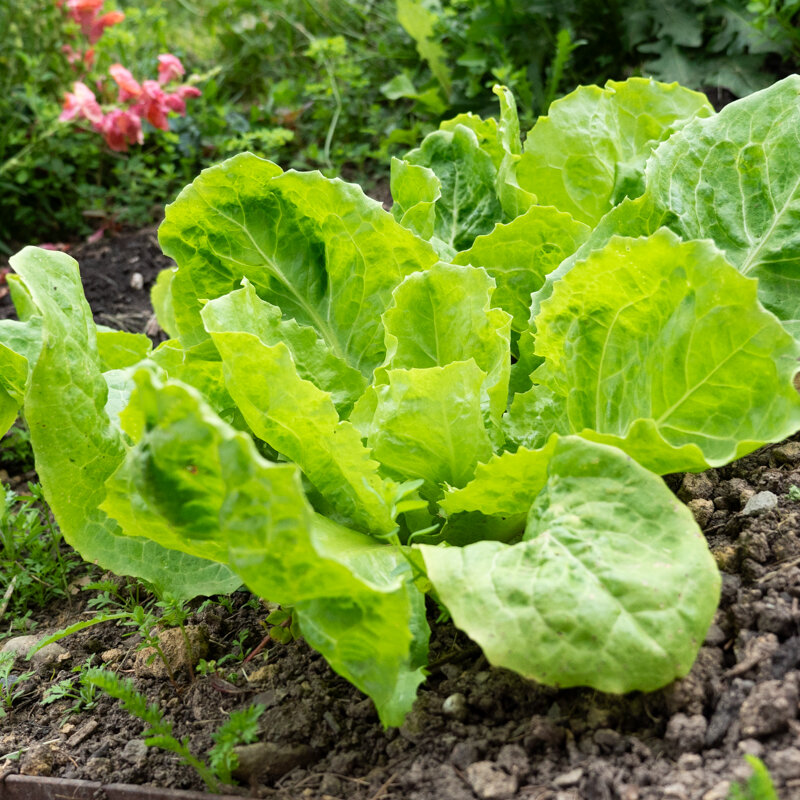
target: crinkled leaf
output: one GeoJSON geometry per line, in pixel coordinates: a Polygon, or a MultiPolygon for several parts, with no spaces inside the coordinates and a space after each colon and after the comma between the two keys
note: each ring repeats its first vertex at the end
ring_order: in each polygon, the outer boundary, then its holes
{"type": "Polygon", "coordinates": [[[248,284],[243,288],[231,293],[214,305],[214,325],[217,330],[238,331],[255,335],[266,345],[275,345],[282,341],[289,350],[300,377],[315,384],[320,389],[329,393],[341,416],[346,417],[352,408],[353,404],[364,392],[366,381],[361,372],[348,365],[345,360],[335,355],[312,327],[300,325],[294,320],[282,320],[279,308],[260,299],[252,285],[248,284]]]}
{"type": "Polygon", "coordinates": [[[175,317],[175,313],[172,298],[172,281],[176,272],[174,268],[163,269],[159,273],[150,293],[151,302],[159,325],[171,338],[175,339],[179,337],[179,331],[175,317]]]}
{"type": "Polygon", "coordinates": [[[104,483],[122,461],[125,451],[119,430],[110,421],[104,409],[107,396],[96,341],[96,328],[82,291],[77,263],[66,254],[29,247],[11,259],[42,319],[42,352],[32,370],[24,407],[39,475],[46,499],[67,541],[86,559],[120,575],[134,575],[183,600],[198,595],[230,592],[240,586],[240,580],[224,565],[170,551],[143,537],[143,531],[122,531],[118,523],[99,508],[106,495],[104,483]]]}
{"type": "Polygon", "coordinates": [[[222,363],[219,353],[211,341],[207,340],[191,347],[184,347],[179,340],[170,339],[160,344],[150,356],[149,360],[165,372],[168,377],[185,383],[200,391],[206,400],[226,421],[231,422],[235,415],[235,404],[225,385],[222,363]]]}
{"type": "Polygon", "coordinates": [[[605,87],[584,86],[552,104],[546,117],[541,117],[526,138],[524,155],[517,165],[517,178],[522,189],[535,194],[541,205],[552,205],[571,214],[577,220],[592,225],[625,197],[637,197],[642,193],[645,162],[656,146],[696,116],[709,116],[713,110],[704,95],[674,84],[661,84],[650,79],[632,78],[624,82],[608,81],[605,87]]]}
{"type": "Polygon", "coordinates": [[[554,435],[542,449],[532,450],[521,448],[514,453],[508,452],[493,455],[488,462],[477,466],[474,477],[464,488],[448,490],[439,505],[446,514],[479,511],[487,515],[526,515],[534,498],[546,484],[548,477],[548,466],[559,441],[554,435]]]}
{"type": "Polygon", "coordinates": [[[800,337],[800,165],[795,133],[800,121],[800,76],[790,76],[769,88],[726,106],[717,116],[691,122],[656,150],[647,165],[645,194],[637,200],[623,202],[603,219],[576,256],[563,263],[534,299],[533,314],[552,290],[552,282],[566,274],[578,260],[604,245],[614,235],[644,236],[665,225],[684,239],[709,238],[725,253],[728,260],[744,274],[758,279],[758,296],[762,303],[780,319],[792,336],[800,337]]]}
{"type": "MultiPolygon", "coordinates": [[[[42,346],[42,317],[32,314],[26,316],[26,321],[0,320],[0,436],[8,431],[13,424],[23,403],[31,372],[39,357],[42,346]]],[[[30,297],[24,288],[14,296],[23,298],[23,302],[30,303],[30,297]]]]}
{"type": "MultiPolygon", "coordinates": [[[[207,303],[202,317],[222,358],[227,388],[252,431],[276,450],[296,463],[319,491],[351,525],[361,530],[384,533],[395,528],[392,510],[396,484],[379,477],[377,463],[363,444],[359,433],[349,422],[340,420],[330,394],[300,376],[289,347],[281,340],[271,346],[250,330],[257,327],[249,317],[251,306],[245,289],[207,303]]],[[[267,325],[267,335],[273,336],[267,325]]]]}
{"type": "Polygon", "coordinates": [[[373,698],[384,725],[399,725],[413,703],[427,649],[427,631],[423,599],[410,580],[410,568],[399,550],[315,515],[304,495],[298,470],[294,465],[269,463],[259,456],[250,437],[223,423],[195,391],[174,381],[163,384],[143,369],[136,374],[137,387],[124,418],[129,432],[138,442],[108,482],[108,497],[103,506],[130,527],[140,527],[163,546],[229,563],[252,591],[274,602],[295,607],[305,639],[323,654],[334,669],[373,698]]]}
{"type": "Polygon", "coordinates": [[[683,242],[665,229],[645,239],[616,238],[578,264],[559,282],[537,316],[536,352],[547,360],[532,378],[562,400],[570,432],[617,445],[653,471],[664,473],[722,465],[768,442],[779,441],[800,428],[800,397],[793,386],[800,346],[758,302],[755,282],[740,275],[710,242],[683,242]]]}
{"type": "Polygon", "coordinates": [[[123,369],[136,364],[148,356],[152,350],[152,341],[144,334],[137,334],[98,326],[97,333],[97,344],[102,370],[123,369]]]}
{"type": "Polygon", "coordinates": [[[578,248],[591,232],[588,226],[576,221],[568,214],[547,206],[533,206],[527,212],[506,224],[498,224],[491,233],[476,238],[470,248],[457,254],[452,261],[456,264],[468,264],[484,268],[497,282],[497,287],[492,301],[513,316],[513,328],[518,331],[525,331],[529,323],[531,294],[542,286],[546,275],[578,248]]]}
{"type": "Polygon", "coordinates": [[[495,192],[496,169],[490,155],[482,148],[474,131],[462,125],[457,125],[451,130],[438,130],[428,135],[419,148],[406,154],[405,159],[409,164],[427,167],[433,171],[440,182],[441,196],[434,204],[435,213],[434,236],[456,251],[469,248],[476,236],[490,232],[496,222],[502,218],[502,210],[495,192]]]}
{"type": "Polygon", "coordinates": [[[332,352],[368,377],[384,356],[380,314],[390,301],[391,291],[407,273],[428,267],[438,259],[432,248],[392,219],[377,201],[367,198],[359,187],[315,173],[282,172],[275,164],[244,153],[205,171],[166,208],[166,217],[158,232],[162,248],[179,265],[170,285],[175,320],[183,344],[188,347],[208,338],[200,320],[201,301],[220,297],[237,288],[244,276],[255,286],[259,296],[280,308],[283,316],[313,327],[332,352]]]}
{"type": "Polygon", "coordinates": [[[531,506],[523,542],[511,545],[485,541],[462,547],[420,546],[429,578],[458,626],[480,645],[492,665],[505,667],[545,684],[563,687],[586,685],[607,692],[652,691],[688,673],[716,609],[721,581],[704,539],[688,509],[677,501],[662,481],[615,449],[571,437],[559,440],[547,463],[547,484],[539,491],[539,473],[531,483],[531,506]]]}
{"type": "Polygon", "coordinates": [[[368,425],[361,425],[373,454],[391,473],[406,479],[421,478],[427,482],[429,490],[441,483],[462,487],[471,477],[478,462],[487,460],[491,456],[492,446],[484,424],[481,408],[481,391],[486,375],[472,360],[424,369],[388,370],[386,374],[387,384],[370,388],[374,395],[374,414],[368,425]]]}
{"type": "Polygon", "coordinates": [[[412,231],[422,238],[429,241],[433,239],[436,219],[435,205],[441,196],[441,184],[433,171],[427,167],[415,165],[393,157],[391,162],[390,185],[393,202],[391,211],[395,219],[404,227],[412,231]]]}
{"type": "MultiPolygon", "coordinates": [[[[440,263],[425,271],[409,275],[393,292],[393,306],[383,314],[383,324],[386,331],[387,367],[393,369],[422,368],[441,366],[472,358],[486,374],[485,388],[490,399],[491,411],[498,420],[505,410],[508,390],[510,358],[509,351],[510,319],[508,314],[493,305],[494,282],[483,269],[440,263]]],[[[382,368],[376,375],[377,381],[383,373],[382,368]]]]}

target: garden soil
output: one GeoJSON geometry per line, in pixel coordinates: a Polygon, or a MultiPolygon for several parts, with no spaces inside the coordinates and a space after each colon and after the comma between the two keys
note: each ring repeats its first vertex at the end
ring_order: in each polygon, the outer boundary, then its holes
{"type": "MultiPolygon", "coordinates": [[[[142,744],[142,724],[121,710],[117,701],[102,696],[95,710],[69,716],[70,699],[40,706],[43,690],[68,677],[89,657],[133,678],[138,688],[161,705],[179,737],[188,737],[194,752],[204,756],[213,743],[211,735],[230,712],[259,702],[266,708],[259,721],[259,741],[242,751],[239,794],[286,800],[580,800],[725,800],[731,783],[751,774],[743,755],[752,754],[765,760],[783,800],[800,800],[800,499],[800,437],[763,449],[727,467],[700,475],[667,476],[668,485],[695,513],[723,575],[721,605],[691,674],[660,692],[617,697],[583,689],[560,690],[541,686],[489,665],[476,647],[448,623],[438,624],[431,608],[432,638],[431,673],[403,727],[383,731],[370,701],[337,675],[301,640],[282,645],[273,640],[250,662],[230,661],[216,674],[189,679],[190,670],[177,666],[177,689],[136,648],[138,640],[110,621],[62,640],[37,668],[12,713],[0,722],[0,775],[9,772],[202,790],[198,776],[171,755],[142,744]],[[1,757],[22,750],[18,760],[1,757]]],[[[160,254],[153,231],[145,231],[74,249],[98,323],[129,330],[154,332],[147,290],[167,260],[160,254]]],[[[237,640],[249,651],[263,640],[268,607],[237,591],[229,608],[208,603],[190,618],[194,655],[218,661],[238,652],[237,640]]],[[[87,618],[86,594],[76,587],[74,597],[36,615],[38,635],[87,618]]]]}

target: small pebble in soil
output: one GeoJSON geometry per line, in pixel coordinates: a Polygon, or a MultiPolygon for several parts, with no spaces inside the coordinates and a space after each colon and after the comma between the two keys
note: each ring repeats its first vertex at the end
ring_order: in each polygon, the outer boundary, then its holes
{"type": "MultiPolygon", "coordinates": [[[[0,653],[14,653],[16,658],[24,658],[29,650],[45,637],[45,634],[36,634],[15,637],[8,640],[0,646],[0,653]]],[[[39,649],[33,656],[31,662],[34,667],[67,659],[68,651],[56,642],[39,649]]]]}
{"type": "Polygon", "coordinates": [[[445,715],[462,720],[466,718],[467,714],[467,704],[465,696],[460,693],[455,693],[450,695],[443,701],[442,710],[445,715]]]}
{"type": "Polygon", "coordinates": [[[478,761],[468,766],[466,770],[467,780],[475,793],[482,800],[508,800],[514,796],[518,787],[518,780],[516,776],[508,774],[495,764],[489,761],[478,761]]]}
{"type": "Polygon", "coordinates": [[[798,711],[798,694],[796,682],[788,676],[785,681],[771,680],[756,685],[742,704],[739,715],[740,728],[742,736],[758,738],[782,731],[788,726],[789,721],[796,718],[798,711]]]}
{"type": "Polygon", "coordinates": [[[778,498],[772,491],[761,491],[749,498],[741,513],[746,516],[752,516],[778,507],[778,498]]]}

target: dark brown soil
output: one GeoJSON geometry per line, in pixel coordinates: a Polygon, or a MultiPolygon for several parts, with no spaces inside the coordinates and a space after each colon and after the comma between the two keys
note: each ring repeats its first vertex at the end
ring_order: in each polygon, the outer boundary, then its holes
{"type": "MultiPolygon", "coordinates": [[[[159,272],[174,264],[159,249],[155,227],[102,239],[94,244],[87,243],[74,245],[67,252],[78,261],[87,299],[93,311],[96,323],[117,329],[138,333],[155,330],[149,294],[159,272]]],[[[5,291],[0,299],[0,319],[16,317],[10,298],[5,291]]]]}
{"type": "MultiPolygon", "coordinates": [[[[165,678],[151,678],[136,651],[138,637],[121,638],[127,630],[109,622],[62,640],[63,654],[39,669],[9,717],[0,720],[0,770],[181,788],[204,788],[196,774],[172,755],[141,745],[142,724],[121,710],[117,701],[102,696],[96,709],[66,718],[72,700],[40,706],[43,690],[66,678],[91,655],[134,679],[138,688],[165,710],[178,736],[188,736],[194,753],[204,756],[212,744],[211,734],[231,711],[259,702],[266,707],[259,724],[261,746],[239,792],[285,800],[523,800],[725,800],[731,781],[745,779],[751,770],[742,758],[747,752],[761,757],[770,769],[781,799],[800,799],[800,504],[789,487],[800,486],[800,436],[703,475],[668,476],[667,482],[700,520],[723,576],[722,602],[691,675],[660,692],[617,697],[581,689],[559,690],[538,686],[504,670],[491,668],[470,641],[448,624],[433,624],[431,673],[410,716],[399,730],[382,731],[371,702],[330,670],[324,660],[300,641],[284,645],[271,640],[263,653],[248,663],[230,661],[216,675],[197,677],[193,684],[182,671],[178,676],[180,693],[165,678]],[[767,508],[753,512],[746,502],[758,491],[767,508]],[[2,757],[24,748],[19,761],[2,757]]],[[[75,250],[99,323],[142,331],[150,317],[146,289],[165,262],[151,230],[75,250]],[[143,274],[145,291],[129,288],[133,271],[143,274]]],[[[263,639],[268,607],[240,591],[230,608],[209,604],[188,620],[209,639],[208,660],[239,654],[238,639],[249,652],[263,639]]],[[[85,592],[37,615],[39,634],[88,617],[85,592]]]]}

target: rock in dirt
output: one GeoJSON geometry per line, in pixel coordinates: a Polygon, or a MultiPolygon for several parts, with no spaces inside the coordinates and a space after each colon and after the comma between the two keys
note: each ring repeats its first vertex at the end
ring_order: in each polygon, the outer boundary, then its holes
{"type": "Polygon", "coordinates": [[[514,775],[510,775],[491,761],[478,761],[468,766],[466,770],[466,777],[475,794],[482,800],[510,800],[516,793],[518,786],[518,778],[514,775]]]}
{"type": "Polygon", "coordinates": [[[131,739],[124,746],[120,755],[123,760],[136,765],[142,765],[146,760],[148,752],[148,747],[142,739],[131,739]]]}
{"type": "Polygon", "coordinates": [[[704,715],[700,714],[689,715],[678,713],[671,717],[668,723],[665,738],[675,752],[683,752],[696,753],[703,749],[707,731],[708,723],[704,715]]]}
{"type": "Polygon", "coordinates": [[[579,767],[560,775],[553,779],[553,785],[559,788],[568,788],[577,785],[583,776],[583,769],[579,767]]]}
{"type": "MultiPolygon", "coordinates": [[[[209,646],[207,632],[203,626],[184,626],[191,652],[187,652],[187,648],[180,627],[159,631],[158,637],[161,648],[175,675],[192,672],[199,659],[204,658],[208,655],[209,646]]],[[[167,668],[154,648],[145,648],[137,653],[134,665],[134,671],[137,677],[149,677],[165,680],[168,676],[167,668]]]]}
{"type": "Polygon", "coordinates": [[[56,756],[56,751],[52,744],[46,743],[33,747],[24,754],[20,766],[20,771],[21,775],[48,777],[52,775],[54,765],[56,756]]]}
{"type": "Polygon", "coordinates": [[[767,765],[773,777],[785,781],[800,779],[800,749],[792,747],[780,750],[772,753],[767,756],[767,765]]]}
{"type": "Polygon", "coordinates": [[[730,791],[731,781],[725,780],[718,783],[704,794],[703,793],[702,800],[727,800],[730,791]]]}
{"type": "Polygon", "coordinates": [[[305,745],[288,745],[269,742],[260,742],[253,744],[240,746],[233,749],[238,758],[238,767],[232,773],[235,778],[245,783],[253,781],[259,782],[274,781],[293,769],[307,765],[315,759],[316,755],[313,749],[305,745]]]}
{"type": "Polygon", "coordinates": [[[758,738],[782,731],[788,726],[788,722],[798,716],[798,692],[796,683],[788,675],[786,681],[771,680],[756,685],[742,704],[739,715],[741,736],[758,738]]]}
{"type": "Polygon", "coordinates": [[[531,766],[527,755],[525,751],[520,745],[514,744],[509,744],[501,747],[497,757],[496,762],[500,767],[510,774],[522,778],[526,777],[531,772],[531,766]]]}
{"type": "Polygon", "coordinates": [[[775,463],[780,465],[800,461],[800,442],[793,442],[786,442],[772,449],[770,454],[775,463]]]}
{"type": "Polygon", "coordinates": [[[715,510],[714,504],[710,499],[692,499],[686,504],[692,513],[698,525],[703,528],[708,524],[715,510]]]}
{"type": "MultiPolygon", "coordinates": [[[[23,635],[7,640],[0,648],[0,653],[14,653],[16,657],[24,659],[29,650],[45,637],[41,635],[23,635]]],[[[31,660],[34,667],[55,662],[68,657],[68,651],[56,642],[46,646],[34,654],[31,660]]]]}
{"type": "Polygon", "coordinates": [[[459,742],[453,747],[448,760],[459,769],[464,770],[471,764],[480,759],[480,754],[477,746],[472,741],[459,742]]]}
{"type": "Polygon", "coordinates": [[[678,497],[685,502],[688,502],[697,499],[710,500],[713,495],[715,487],[715,483],[710,474],[699,474],[687,473],[684,477],[680,488],[677,493],[678,497]]]}
{"type": "Polygon", "coordinates": [[[465,696],[461,693],[455,693],[450,695],[443,701],[442,710],[444,714],[453,718],[461,720],[465,719],[467,715],[467,704],[465,696]]]}
{"type": "Polygon", "coordinates": [[[741,513],[746,516],[752,516],[778,507],[778,498],[772,491],[762,491],[754,495],[748,500],[741,513]]]}

